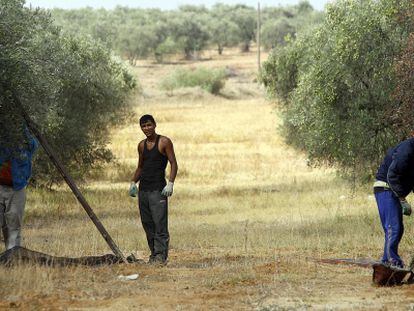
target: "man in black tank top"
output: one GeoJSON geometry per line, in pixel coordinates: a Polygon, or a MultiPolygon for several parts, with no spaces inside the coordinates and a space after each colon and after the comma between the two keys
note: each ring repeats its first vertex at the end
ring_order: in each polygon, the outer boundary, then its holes
{"type": "Polygon", "coordinates": [[[166,264],[168,256],[169,239],[168,224],[168,197],[172,195],[174,182],[177,174],[178,168],[173,146],[172,141],[167,137],[159,135],[155,132],[156,124],[154,118],[150,115],[143,115],[140,119],[140,125],[141,129],[147,138],[139,143],[137,148],[139,157],[137,168],[132,179],[129,194],[134,197],[138,194],[139,208],[143,227],[145,231],[151,254],[149,259],[149,263],[162,264],[166,264]],[[168,184],[165,179],[165,171],[168,161],[171,166],[171,170],[168,184]],[[139,180],[139,191],[135,185],[139,180]]]}

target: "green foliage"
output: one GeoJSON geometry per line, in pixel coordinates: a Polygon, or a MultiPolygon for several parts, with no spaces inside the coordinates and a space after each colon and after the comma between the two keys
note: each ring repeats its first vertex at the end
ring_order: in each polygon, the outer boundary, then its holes
{"type": "MultiPolygon", "coordinates": [[[[1,109],[0,124],[7,124],[7,128],[2,127],[2,131],[19,132],[23,122],[10,96],[11,90],[18,95],[25,109],[38,125],[71,173],[81,178],[91,167],[110,160],[113,156],[107,148],[109,128],[121,121],[127,114],[127,97],[135,85],[135,81],[125,68],[113,58],[110,52],[100,44],[89,39],[64,35],[54,26],[48,13],[40,10],[32,10],[23,7],[24,2],[16,0],[0,0],[0,44],[2,51],[0,58],[0,66],[2,73],[0,77],[1,92],[0,97],[1,109]]],[[[51,183],[59,179],[44,154],[40,152],[35,163],[35,179],[39,182],[51,183]]],[[[0,135],[1,145],[18,146],[21,142],[18,136],[9,137],[6,141],[5,135],[0,135]]]]}
{"type": "Polygon", "coordinates": [[[224,69],[212,69],[200,67],[194,69],[178,69],[173,72],[168,76],[162,80],[161,84],[161,88],[170,92],[175,89],[185,87],[200,87],[210,93],[214,94],[218,94],[223,87],[224,87],[226,75],[224,69]]]}
{"type": "Polygon", "coordinates": [[[301,32],[313,27],[314,26],[321,23],[323,19],[323,12],[315,11],[308,1],[300,1],[298,5],[284,7],[272,8],[263,8],[262,29],[262,34],[261,38],[262,44],[266,49],[285,47],[287,39],[295,38],[297,32],[301,32]]]}
{"type": "Polygon", "coordinates": [[[207,28],[202,21],[202,16],[199,15],[193,12],[182,12],[184,13],[177,14],[171,23],[171,32],[174,39],[182,49],[187,60],[197,57],[197,52],[203,50],[207,45],[209,37],[207,30],[207,28]]]}
{"type": "Polygon", "coordinates": [[[154,31],[151,27],[147,26],[137,27],[130,24],[125,24],[120,29],[120,35],[117,39],[117,47],[121,53],[125,55],[132,65],[136,61],[134,60],[147,57],[157,46],[157,37],[154,31]]]}
{"type": "Polygon", "coordinates": [[[219,55],[221,55],[225,47],[231,47],[237,45],[239,42],[239,28],[236,24],[225,17],[218,14],[219,15],[212,17],[214,18],[209,19],[208,30],[210,34],[210,42],[216,46],[219,55]]]}
{"type": "Polygon", "coordinates": [[[395,93],[395,97],[400,104],[396,106],[389,107],[388,113],[393,116],[392,121],[392,127],[394,132],[401,137],[408,137],[413,135],[414,131],[414,74],[413,76],[414,68],[414,35],[413,31],[410,35],[407,45],[395,63],[395,68],[398,81],[395,93]]]}
{"type": "Polygon", "coordinates": [[[250,48],[251,41],[255,39],[256,33],[257,22],[256,11],[254,8],[243,5],[237,5],[230,11],[230,20],[238,25],[242,52],[248,52],[250,48]]]}
{"type": "MultiPolygon", "coordinates": [[[[152,9],[140,9],[123,7],[119,6],[113,10],[95,10],[88,8],[73,10],[64,10],[56,9],[51,12],[58,25],[61,25],[64,31],[71,34],[87,34],[100,41],[106,46],[115,50],[133,63],[140,58],[145,58],[153,54],[158,62],[162,62],[164,56],[173,53],[182,52],[187,59],[197,58],[201,51],[213,44],[217,48],[219,55],[227,47],[240,46],[243,51],[248,51],[251,43],[256,38],[256,25],[257,13],[256,8],[243,5],[227,5],[219,3],[208,9],[204,6],[186,5],[174,11],[164,11],[152,9]]],[[[282,42],[286,34],[295,32],[319,21],[321,13],[314,11],[311,5],[306,1],[302,1],[298,5],[282,7],[267,7],[263,9],[262,19],[264,30],[264,40],[266,47],[272,47],[277,42],[282,42]]]]}
{"type": "Polygon", "coordinates": [[[277,46],[284,46],[288,37],[294,35],[296,31],[295,27],[291,23],[287,18],[280,18],[282,19],[271,20],[263,25],[262,32],[262,43],[265,49],[269,49],[273,48],[277,46]]]}
{"type": "Polygon", "coordinates": [[[156,60],[158,63],[162,63],[165,55],[177,53],[180,49],[180,46],[170,37],[168,37],[158,45],[157,46],[155,50],[155,56],[156,60]]]}
{"type": "Polygon", "coordinates": [[[291,37],[289,37],[287,46],[283,48],[278,48],[272,51],[267,61],[264,62],[262,66],[261,77],[260,76],[261,81],[265,86],[268,93],[271,97],[281,99],[282,104],[288,104],[290,94],[296,89],[298,82],[298,73],[305,59],[306,51],[304,44],[299,44],[303,40],[301,36],[297,41],[293,42],[291,37]]]}
{"type": "Polygon", "coordinates": [[[409,5],[410,1],[372,1],[340,0],[328,6],[324,22],[319,26],[299,35],[284,48],[273,52],[264,66],[261,78],[271,96],[277,96],[283,104],[284,132],[288,142],[306,151],[313,162],[339,165],[344,171],[361,176],[372,173],[388,148],[404,137],[394,130],[394,116],[390,111],[390,107],[398,107],[400,103],[393,96],[397,81],[394,68],[394,61],[406,41],[409,23],[401,21],[399,12],[404,12],[409,5]]]}

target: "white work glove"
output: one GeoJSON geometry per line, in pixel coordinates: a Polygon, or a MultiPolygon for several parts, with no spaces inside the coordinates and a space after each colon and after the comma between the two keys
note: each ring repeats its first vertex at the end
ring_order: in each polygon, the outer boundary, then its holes
{"type": "Polygon", "coordinates": [[[400,200],[400,201],[403,213],[403,215],[410,216],[412,212],[412,209],[410,204],[404,199],[400,200]]]}
{"type": "Polygon", "coordinates": [[[173,187],[174,183],[170,181],[169,181],[166,186],[165,186],[161,192],[161,194],[167,197],[172,195],[173,193],[173,187]]]}
{"type": "Polygon", "coordinates": [[[135,182],[131,182],[129,190],[129,195],[132,197],[136,197],[138,193],[138,190],[135,182]]]}

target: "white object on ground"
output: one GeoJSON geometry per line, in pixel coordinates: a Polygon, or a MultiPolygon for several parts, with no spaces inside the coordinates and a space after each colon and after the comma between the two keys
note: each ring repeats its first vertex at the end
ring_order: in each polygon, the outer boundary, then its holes
{"type": "Polygon", "coordinates": [[[130,275],[126,275],[128,276],[120,275],[119,274],[118,279],[123,280],[134,280],[138,279],[139,274],[138,276],[138,274],[134,274],[130,275]]]}

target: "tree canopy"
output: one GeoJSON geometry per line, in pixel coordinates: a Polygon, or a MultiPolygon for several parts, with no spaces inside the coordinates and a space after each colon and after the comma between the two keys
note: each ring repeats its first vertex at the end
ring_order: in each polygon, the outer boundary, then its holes
{"type": "MultiPolygon", "coordinates": [[[[22,144],[24,123],[19,110],[13,100],[12,93],[16,94],[26,111],[39,126],[55,150],[59,151],[59,157],[72,173],[81,176],[93,166],[111,159],[112,155],[107,148],[109,128],[123,119],[127,115],[128,95],[137,83],[125,67],[113,57],[110,51],[101,44],[87,37],[66,35],[53,24],[53,20],[48,12],[42,10],[25,8],[23,0],[0,0],[0,73],[0,145],[4,147],[16,148],[22,144]]],[[[43,153],[39,153],[35,166],[35,178],[39,181],[51,182],[57,179],[43,153]]]]}
{"type": "MultiPolygon", "coordinates": [[[[234,5],[229,5],[218,3],[209,9],[203,6],[189,5],[181,6],[178,10],[166,11],[151,9],[128,8],[119,6],[113,10],[96,10],[89,8],[70,10],[55,9],[51,11],[58,25],[62,26],[63,31],[73,34],[87,34],[100,41],[105,45],[112,48],[132,63],[139,59],[152,56],[161,62],[165,54],[181,52],[185,58],[196,58],[203,50],[212,46],[221,54],[225,48],[239,46],[242,51],[248,51],[252,42],[256,40],[257,24],[257,13],[256,8],[240,4],[234,5]]],[[[314,10],[308,1],[302,1],[297,5],[281,7],[267,7],[263,9],[262,19],[264,35],[263,40],[263,46],[268,49],[284,43],[285,35],[290,34],[294,35],[297,31],[310,25],[320,22],[323,14],[314,10]]]]}
{"type": "Polygon", "coordinates": [[[262,79],[271,97],[277,97],[282,104],[284,122],[283,129],[287,142],[306,151],[313,163],[324,163],[337,165],[347,172],[363,177],[371,174],[376,168],[388,148],[406,137],[413,127],[412,112],[408,113],[411,104],[406,88],[401,88],[401,83],[407,86],[411,85],[413,77],[408,74],[410,65],[395,60],[401,57],[410,57],[410,48],[401,56],[407,43],[408,35],[412,30],[413,20],[405,16],[413,9],[411,1],[340,0],[328,5],[325,18],[322,24],[300,34],[289,42],[286,47],[275,50],[263,66],[262,79]]]}

